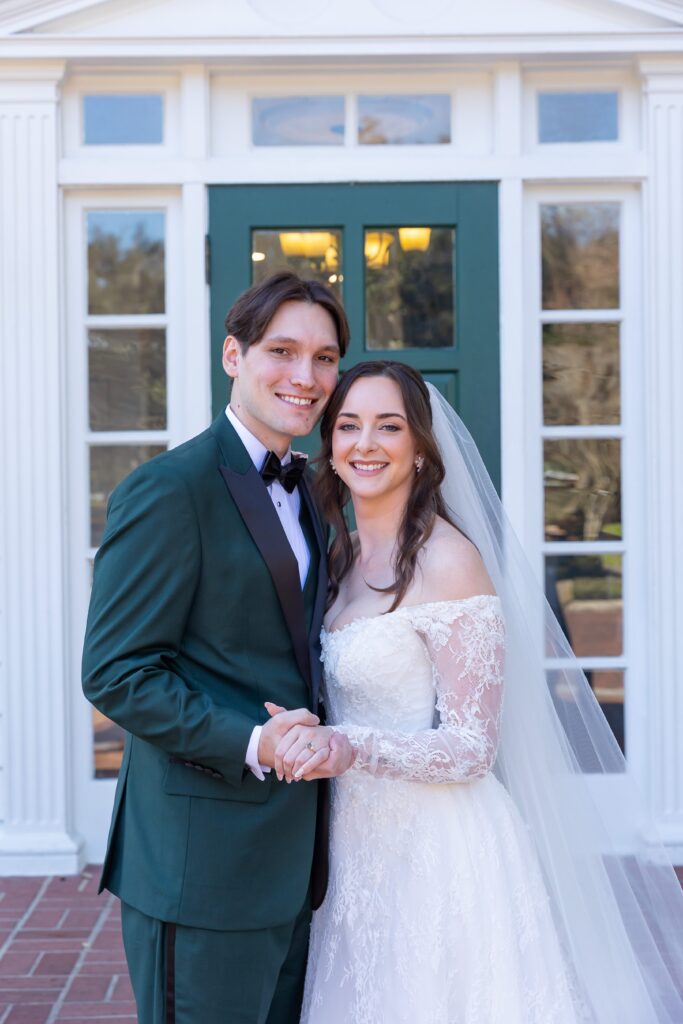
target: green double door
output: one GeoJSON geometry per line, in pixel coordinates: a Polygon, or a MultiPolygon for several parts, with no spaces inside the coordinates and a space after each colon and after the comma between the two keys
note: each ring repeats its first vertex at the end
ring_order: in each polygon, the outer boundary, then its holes
{"type": "Polygon", "coordinates": [[[209,193],[209,220],[213,407],[216,415],[225,403],[226,381],[221,366],[225,314],[237,295],[256,281],[285,266],[306,277],[316,277],[336,289],[345,306],[351,329],[351,343],[341,369],[365,359],[394,359],[410,364],[432,382],[460,413],[476,440],[497,487],[500,479],[500,419],[497,186],[493,183],[373,184],[214,186],[209,193]]]}

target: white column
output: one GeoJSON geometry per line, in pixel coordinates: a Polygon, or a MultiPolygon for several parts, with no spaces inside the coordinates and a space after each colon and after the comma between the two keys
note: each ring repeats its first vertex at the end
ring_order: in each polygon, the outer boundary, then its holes
{"type": "Polygon", "coordinates": [[[494,74],[494,151],[505,171],[499,183],[500,360],[501,394],[501,460],[502,496],[508,517],[522,542],[531,551],[537,540],[529,528],[528,494],[534,493],[533,483],[527,479],[532,463],[524,456],[528,437],[537,435],[535,423],[531,428],[519,410],[531,410],[533,406],[527,395],[530,376],[529,360],[536,360],[536,351],[529,351],[529,339],[525,337],[525,275],[524,184],[519,174],[518,162],[522,152],[522,77],[519,62],[506,61],[495,66],[494,74]]]}
{"type": "Polygon", "coordinates": [[[678,862],[683,863],[683,576],[683,60],[644,63],[647,146],[650,164],[646,195],[646,315],[644,336],[646,453],[647,476],[644,485],[647,509],[645,545],[647,553],[649,585],[643,608],[648,620],[642,624],[649,642],[649,677],[641,682],[647,687],[650,801],[662,835],[678,862]]]}
{"type": "Polygon", "coordinates": [[[60,279],[57,162],[58,90],[63,68],[54,64],[25,68],[6,64],[0,73],[0,499],[0,553],[1,565],[0,619],[0,874],[70,873],[80,869],[80,842],[71,833],[69,733],[70,690],[67,657],[66,511],[64,421],[63,332],[60,279]]]}
{"type": "MultiPolygon", "coordinates": [[[[209,111],[210,107],[210,78],[203,65],[188,65],[181,69],[181,153],[190,170],[182,188],[183,306],[182,316],[169,309],[169,329],[173,332],[175,323],[182,323],[182,337],[178,341],[183,350],[181,390],[183,395],[183,421],[178,432],[172,431],[172,444],[205,430],[211,418],[211,385],[209,299],[205,270],[205,236],[208,229],[207,214],[207,190],[204,182],[205,162],[209,155],[210,143],[209,111]]],[[[180,409],[181,402],[171,402],[171,409],[180,409]]]]}

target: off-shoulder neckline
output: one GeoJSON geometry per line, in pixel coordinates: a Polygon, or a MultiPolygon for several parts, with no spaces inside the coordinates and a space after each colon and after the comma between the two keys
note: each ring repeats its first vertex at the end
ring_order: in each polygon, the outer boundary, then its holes
{"type": "Polygon", "coordinates": [[[325,636],[330,637],[344,632],[351,627],[360,623],[376,620],[385,620],[390,617],[419,609],[435,608],[444,606],[464,604],[484,599],[494,602],[500,602],[498,595],[494,594],[479,594],[464,598],[425,602],[401,606],[393,611],[371,616],[358,616],[341,626],[331,630],[322,627],[322,632],[325,636]]]}

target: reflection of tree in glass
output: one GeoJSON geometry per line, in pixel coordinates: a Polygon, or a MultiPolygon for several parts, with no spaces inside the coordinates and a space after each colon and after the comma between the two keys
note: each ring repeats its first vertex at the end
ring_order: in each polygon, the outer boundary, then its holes
{"type": "Polygon", "coordinates": [[[90,449],[90,498],[91,520],[91,547],[98,547],[101,542],[106,518],[106,507],[110,494],[118,483],[138,466],[166,450],[165,445],[93,445],[90,449]]]}
{"type": "Polygon", "coordinates": [[[92,430],[153,430],[166,428],[166,350],[164,329],[110,330],[92,329],[88,333],[89,375],[89,404],[90,426],[92,430]]]}
{"type": "Polygon", "coordinates": [[[585,204],[544,205],[541,209],[542,247],[542,296],[544,309],[618,308],[619,302],[619,203],[592,203],[585,204]]]}
{"type": "Polygon", "coordinates": [[[116,778],[120,769],[125,739],[125,734],[124,730],[93,708],[93,745],[95,778],[116,778]]]}
{"type": "Polygon", "coordinates": [[[622,557],[618,555],[546,556],[546,593],[548,600],[577,656],[617,656],[623,653],[622,557]]]}
{"type": "Polygon", "coordinates": [[[382,127],[382,122],[381,118],[366,114],[361,117],[359,125],[358,136],[360,144],[387,144],[389,141],[382,127]]]}
{"type": "Polygon", "coordinates": [[[621,555],[585,555],[549,556],[546,560],[547,577],[557,583],[563,581],[572,581],[571,594],[578,599],[621,599],[622,589],[621,555]]]}
{"type": "Polygon", "coordinates": [[[546,440],[544,444],[544,468],[546,540],[581,540],[616,539],[621,538],[620,449],[620,441],[608,439],[565,439],[561,440],[546,440]]]}
{"type": "Polygon", "coordinates": [[[366,267],[366,344],[369,349],[432,348],[452,346],[454,342],[454,232],[452,228],[432,228],[429,247],[424,251],[414,250],[405,251],[401,248],[397,229],[369,229],[392,234],[393,241],[388,250],[387,266],[366,267]]]}
{"type": "Polygon", "coordinates": [[[136,227],[131,244],[125,246],[121,237],[116,234],[104,231],[98,226],[94,226],[88,245],[88,313],[101,315],[132,314],[156,314],[165,312],[164,241],[149,238],[146,233],[144,223],[140,222],[136,227]]]}
{"type": "Polygon", "coordinates": [[[562,425],[619,424],[620,417],[619,325],[610,323],[585,324],[546,324],[543,328],[543,390],[544,424],[549,425],[562,425]]]}

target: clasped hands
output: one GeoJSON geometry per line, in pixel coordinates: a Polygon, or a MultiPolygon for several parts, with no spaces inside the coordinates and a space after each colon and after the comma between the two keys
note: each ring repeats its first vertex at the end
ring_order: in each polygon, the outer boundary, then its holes
{"type": "Polygon", "coordinates": [[[319,718],[307,709],[288,710],[267,701],[264,705],[272,718],[262,726],[258,749],[258,763],[274,769],[279,780],[285,779],[289,782],[303,780],[309,781],[341,775],[354,763],[355,752],[347,737],[326,726],[321,726],[319,718]]]}

